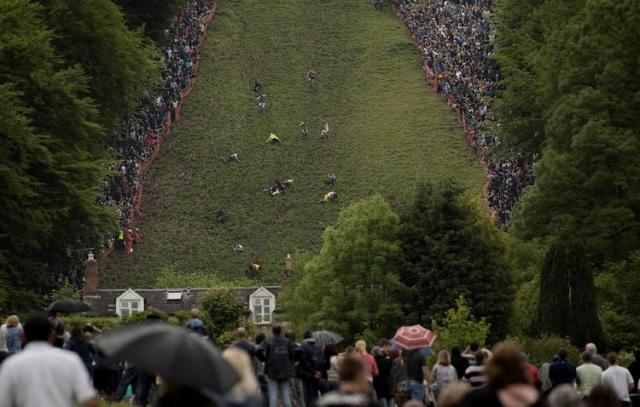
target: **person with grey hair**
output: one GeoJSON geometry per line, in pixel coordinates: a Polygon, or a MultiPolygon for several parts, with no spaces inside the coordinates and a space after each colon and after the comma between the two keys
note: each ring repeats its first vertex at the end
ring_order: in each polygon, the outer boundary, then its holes
{"type": "Polygon", "coordinates": [[[590,352],[593,356],[593,363],[598,366],[604,371],[608,366],[607,361],[605,358],[598,354],[596,345],[593,343],[589,343],[585,345],[585,352],[590,352]]]}
{"type": "Polygon", "coordinates": [[[550,394],[548,398],[548,407],[580,407],[583,405],[582,398],[578,392],[576,391],[575,387],[569,384],[564,384],[555,388],[550,394]]]}
{"type": "Polygon", "coordinates": [[[229,346],[239,348],[245,351],[249,355],[252,360],[256,356],[256,352],[255,348],[253,344],[246,340],[246,331],[244,327],[239,327],[236,332],[236,340],[229,346]]]}

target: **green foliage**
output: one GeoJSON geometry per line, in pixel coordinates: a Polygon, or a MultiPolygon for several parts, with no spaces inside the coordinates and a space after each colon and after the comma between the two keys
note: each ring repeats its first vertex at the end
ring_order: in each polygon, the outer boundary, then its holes
{"type": "Polygon", "coordinates": [[[51,302],[63,299],[68,298],[79,300],[81,299],[81,292],[69,286],[65,285],[60,287],[53,290],[49,296],[50,303],[51,302]]]}
{"type": "Polygon", "coordinates": [[[157,41],[165,40],[168,38],[164,34],[165,29],[169,27],[171,19],[177,15],[182,7],[186,2],[185,0],[113,0],[113,2],[121,8],[126,18],[128,26],[135,29],[143,28],[145,34],[157,41]]]}
{"type": "MultiPolygon", "coordinates": [[[[137,222],[144,238],[131,256],[115,256],[101,275],[102,288],[153,286],[159,269],[173,263],[177,275],[196,273],[216,275],[228,281],[245,277],[248,264],[254,260],[263,265],[257,284],[280,283],[286,253],[294,255],[295,271],[301,273],[304,262],[295,256],[296,251],[318,252],[324,229],[337,221],[340,209],[379,192],[397,209],[410,203],[417,182],[436,181],[452,176],[480,198],[485,174],[463,136],[463,130],[449,107],[425,87],[420,57],[404,27],[390,9],[380,14],[368,2],[312,1],[219,0],[215,16],[205,41],[197,85],[182,106],[182,118],[162,148],[146,179],[141,211],[146,215],[137,222]],[[330,204],[320,204],[324,178],[331,171],[336,173],[338,200],[330,204]],[[259,114],[251,89],[254,77],[264,84],[268,100],[268,114],[259,114]],[[294,178],[294,186],[275,198],[262,191],[276,178],[294,178]],[[303,75],[310,66],[319,73],[318,87],[312,91],[303,75]],[[318,139],[322,117],[330,120],[332,136],[326,142],[318,139]],[[238,151],[241,164],[227,166],[219,157],[238,151]],[[282,146],[266,146],[266,135],[273,130],[283,140],[282,146]],[[297,123],[308,119],[311,131],[309,138],[300,138],[297,123]],[[231,214],[224,224],[216,223],[216,212],[221,209],[231,214]],[[245,253],[234,253],[230,247],[237,242],[245,246],[245,253]]],[[[147,0],[134,0],[130,2],[143,5],[147,0]]]]}
{"type": "Polygon", "coordinates": [[[89,79],[88,83],[91,96],[99,104],[102,121],[109,129],[120,121],[125,114],[133,110],[145,90],[151,89],[160,79],[160,71],[159,56],[152,42],[143,36],[141,31],[130,31],[126,26],[121,12],[111,0],[39,0],[44,7],[48,27],[53,31],[54,37],[53,45],[69,66],[80,65],[89,79]]]}
{"type": "Polygon", "coordinates": [[[640,8],[635,0],[612,1],[608,0],[573,1],[563,0],[525,2],[507,0],[500,3],[498,16],[500,60],[505,70],[504,92],[499,119],[506,131],[514,133],[514,140],[505,144],[523,144],[529,136],[534,142],[533,150],[543,153],[535,167],[536,183],[526,192],[514,218],[514,231],[517,236],[527,239],[546,238],[575,239],[583,243],[591,261],[599,269],[607,262],[623,261],[631,251],[640,248],[640,122],[636,119],[640,105],[640,62],[637,57],[640,52],[639,32],[640,8]]]}
{"type": "Polygon", "coordinates": [[[92,325],[101,330],[110,329],[117,327],[122,325],[122,320],[117,317],[88,317],[78,314],[63,315],[61,319],[67,327],[92,325]]]}
{"type": "Polygon", "coordinates": [[[240,297],[232,289],[217,289],[199,299],[200,307],[208,317],[210,334],[214,341],[219,345],[228,339],[228,332],[235,331],[239,326],[244,326],[245,312],[245,305],[240,297]]]}
{"type": "Polygon", "coordinates": [[[604,344],[603,334],[596,303],[596,295],[591,268],[587,261],[587,256],[581,244],[573,243],[556,243],[552,245],[547,256],[542,270],[540,284],[537,317],[534,326],[535,333],[548,333],[569,336],[575,345],[581,346],[589,342],[604,344]]]}
{"type": "Polygon", "coordinates": [[[640,322],[637,317],[640,310],[640,301],[637,294],[640,289],[640,283],[637,277],[640,272],[640,252],[634,252],[627,261],[610,264],[595,277],[596,294],[599,307],[599,315],[607,341],[612,349],[634,349],[637,345],[637,339],[640,335],[640,322]]]}
{"type": "Polygon", "coordinates": [[[38,309],[42,304],[38,298],[54,286],[54,276],[69,269],[71,260],[66,255],[66,246],[91,247],[114,220],[113,213],[97,204],[96,199],[105,169],[102,164],[102,130],[98,123],[98,111],[92,99],[88,97],[88,79],[79,67],[66,67],[52,46],[53,36],[45,24],[42,7],[24,0],[1,0],[0,5],[0,88],[0,203],[4,211],[0,221],[0,286],[11,284],[12,290],[1,307],[8,310],[38,309]]]}
{"type": "Polygon", "coordinates": [[[336,225],[326,229],[323,235],[323,245],[320,253],[305,265],[303,276],[286,306],[292,321],[298,327],[326,329],[341,333],[349,340],[361,337],[381,337],[391,335],[402,322],[402,314],[399,301],[404,289],[398,278],[398,267],[402,260],[397,234],[399,227],[399,218],[379,194],[369,199],[355,203],[342,211],[336,225]]]}
{"type": "Polygon", "coordinates": [[[552,356],[557,355],[559,350],[563,348],[567,350],[569,355],[569,360],[577,364],[581,360],[579,349],[572,345],[569,339],[551,335],[544,335],[541,337],[521,337],[509,338],[509,341],[516,343],[522,348],[527,355],[530,362],[536,366],[540,366],[544,363],[552,361],[552,356]]]}
{"type": "Polygon", "coordinates": [[[202,272],[198,272],[183,274],[176,272],[175,266],[171,266],[162,268],[154,284],[154,288],[220,288],[243,287],[255,286],[255,282],[247,278],[230,280],[224,279],[217,275],[202,272]]]}
{"type": "Polygon", "coordinates": [[[464,190],[452,181],[436,185],[423,185],[419,188],[413,205],[407,210],[402,218],[401,237],[406,266],[402,271],[402,281],[411,290],[406,297],[412,314],[417,322],[428,324],[430,319],[447,311],[461,295],[467,300],[473,314],[480,318],[485,318],[490,325],[489,342],[493,343],[507,335],[514,293],[512,281],[513,265],[508,253],[508,242],[491,221],[486,212],[466,196],[464,190]]]}
{"type": "Polygon", "coordinates": [[[531,326],[536,317],[538,308],[538,301],[540,286],[540,280],[536,278],[528,282],[521,284],[518,289],[515,297],[513,314],[509,326],[509,331],[511,335],[522,336],[530,332],[531,326]]]}
{"type": "Polygon", "coordinates": [[[433,331],[437,333],[438,337],[435,343],[436,350],[449,350],[454,346],[460,346],[463,348],[469,344],[475,342],[483,346],[490,330],[490,325],[483,316],[479,321],[472,314],[462,295],[456,301],[456,308],[450,308],[440,321],[433,319],[431,324],[433,331]]]}

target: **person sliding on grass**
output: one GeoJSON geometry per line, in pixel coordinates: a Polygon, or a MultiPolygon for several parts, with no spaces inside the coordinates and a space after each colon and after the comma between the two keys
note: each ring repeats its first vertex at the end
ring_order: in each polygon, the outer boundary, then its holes
{"type": "Polygon", "coordinates": [[[338,196],[336,192],[335,191],[331,191],[322,195],[324,196],[323,197],[321,201],[322,203],[326,203],[331,202],[337,199],[338,196]]]}
{"type": "Polygon", "coordinates": [[[324,182],[325,184],[325,186],[332,186],[337,184],[337,179],[334,173],[330,173],[326,178],[324,182]]]}
{"type": "Polygon", "coordinates": [[[321,138],[325,140],[328,138],[328,134],[330,129],[329,126],[328,120],[327,119],[323,119],[323,125],[321,131],[321,138]]]}
{"type": "Polygon", "coordinates": [[[257,96],[256,101],[257,101],[260,112],[261,113],[265,113],[267,109],[266,94],[262,94],[257,96]]]}
{"type": "Polygon", "coordinates": [[[256,95],[260,95],[262,92],[263,87],[260,82],[257,81],[259,80],[254,80],[254,83],[253,90],[256,95]]]}
{"type": "Polygon", "coordinates": [[[278,137],[278,136],[273,133],[270,133],[266,142],[267,142],[267,144],[275,145],[276,144],[281,144],[281,140],[278,137]]]}
{"type": "Polygon", "coordinates": [[[301,134],[304,138],[305,137],[309,135],[309,122],[307,121],[301,121],[298,126],[301,132],[301,134]]]}
{"type": "Polygon", "coordinates": [[[310,68],[307,70],[306,77],[307,79],[311,85],[312,88],[314,88],[316,83],[317,77],[318,77],[317,72],[310,68]]]}
{"type": "Polygon", "coordinates": [[[240,163],[238,156],[238,153],[235,153],[231,154],[226,157],[220,157],[220,159],[224,162],[228,163],[231,162],[235,162],[240,163]]]}

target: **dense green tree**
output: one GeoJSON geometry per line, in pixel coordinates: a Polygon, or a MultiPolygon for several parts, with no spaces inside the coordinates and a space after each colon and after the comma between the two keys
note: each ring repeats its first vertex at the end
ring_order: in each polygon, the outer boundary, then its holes
{"type": "Polygon", "coordinates": [[[640,252],[635,252],[626,260],[621,262],[608,264],[606,268],[595,277],[596,295],[599,308],[599,315],[607,341],[612,349],[634,349],[637,345],[637,339],[640,335],[640,321],[637,317],[640,313],[640,299],[637,294],[640,290],[640,279],[637,278],[640,272],[640,252]]]}
{"type": "Polygon", "coordinates": [[[326,229],[323,235],[323,244],[319,254],[305,265],[302,277],[287,302],[288,315],[299,327],[328,329],[339,332],[349,339],[363,336],[372,340],[391,335],[403,321],[399,298],[404,290],[398,276],[398,270],[402,260],[397,234],[399,226],[399,218],[381,196],[377,195],[372,198],[353,204],[342,211],[336,225],[326,229]]]}
{"type": "Polygon", "coordinates": [[[159,56],[152,41],[143,36],[142,30],[131,31],[126,27],[122,13],[118,7],[109,0],[39,0],[43,6],[47,25],[54,33],[53,45],[68,66],[80,65],[89,78],[90,94],[99,106],[103,123],[109,128],[118,123],[125,113],[131,111],[136,105],[144,90],[151,88],[160,78],[159,56]]]}
{"type": "Polygon", "coordinates": [[[605,343],[601,324],[599,319],[593,275],[587,256],[582,245],[575,242],[559,242],[552,245],[546,257],[541,276],[537,315],[534,330],[536,334],[553,334],[570,337],[575,346],[581,346],[589,342],[594,342],[601,345],[605,343]]]}
{"type": "Polygon", "coordinates": [[[125,15],[128,26],[134,29],[144,28],[145,34],[157,41],[165,39],[164,31],[170,24],[171,19],[178,14],[181,8],[186,2],[186,0],[112,0],[121,8],[125,15]]]}
{"type": "Polygon", "coordinates": [[[419,188],[414,202],[402,217],[401,239],[406,265],[402,272],[402,282],[411,289],[409,311],[417,322],[428,324],[432,318],[442,314],[454,305],[457,298],[461,295],[467,300],[474,315],[479,318],[484,318],[492,325],[488,340],[496,341],[507,335],[514,291],[511,279],[512,267],[507,251],[507,243],[503,235],[490,220],[488,214],[467,196],[462,188],[449,181],[436,185],[423,185],[419,188]]]}
{"type": "Polygon", "coordinates": [[[66,246],[89,247],[95,244],[96,238],[113,221],[113,214],[98,205],[96,199],[101,179],[104,174],[102,130],[98,123],[98,110],[88,94],[87,78],[78,67],[66,67],[51,45],[52,33],[46,28],[41,7],[25,0],[0,0],[0,84],[0,184],[0,198],[4,213],[0,220],[0,281],[11,286],[1,307],[5,309],[33,308],[39,305],[34,291],[42,293],[54,284],[54,276],[69,269],[66,246]]]}
{"type": "Polygon", "coordinates": [[[536,320],[532,331],[537,333],[544,332],[559,335],[564,337],[568,335],[570,331],[570,318],[571,314],[569,297],[570,289],[568,269],[568,258],[563,245],[557,244],[550,248],[545,258],[540,277],[540,283],[539,296],[536,320]]]}
{"type": "Polygon", "coordinates": [[[640,125],[636,114],[640,106],[640,62],[637,57],[640,52],[639,33],[640,3],[633,0],[604,0],[574,1],[564,0],[526,1],[506,0],[500,3],[498,15],[498,54],[505,76],[498,113],[506,145],[522,146],[541,153],[542,157],[535,167],[536,183],[528,189],[514,217],[514,231],[516,236],[526,239],[551,237],[566,241],[575,238],[583,243],[591,261],[599,268],[608,261],[621,261],[640,246],[640,125]]]}

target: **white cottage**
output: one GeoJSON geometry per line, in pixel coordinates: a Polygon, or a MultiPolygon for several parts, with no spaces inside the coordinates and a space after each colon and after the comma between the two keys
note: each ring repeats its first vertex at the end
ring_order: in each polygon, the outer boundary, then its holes
{"type": "Polygon", "coordinates": [[[145,307],[144,302],[144,298],[136,292],[130,288],[116,298],[115,311],[118,316],[126,316],[139,311],[144,311],[145,307]]]}

